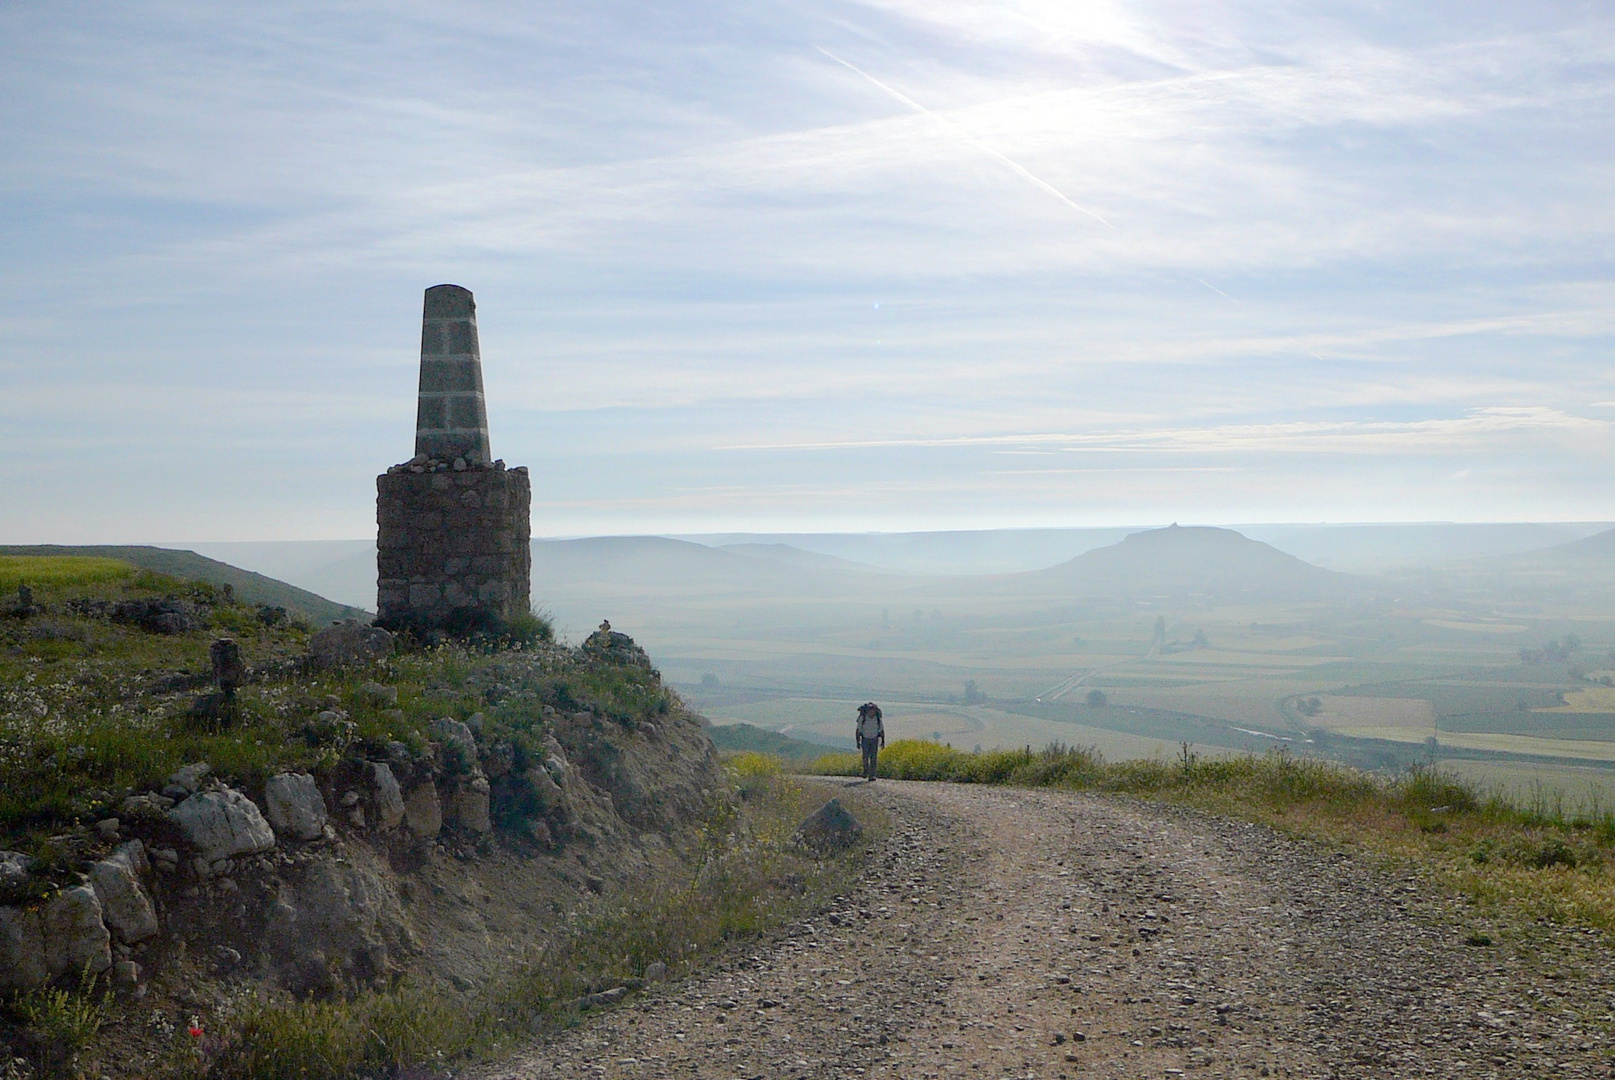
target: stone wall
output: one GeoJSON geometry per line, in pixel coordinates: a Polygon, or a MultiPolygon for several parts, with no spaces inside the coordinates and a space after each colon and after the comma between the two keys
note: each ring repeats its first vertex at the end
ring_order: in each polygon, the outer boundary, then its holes
{"type": "Polygon", "coordinates": [[[392,628],[439,629],[461,632],[487,627],[530,611],[530,480],[525,466],[507,470],[502,461],[456,468],[440,461],[396,466],[378,478],[378,624],[392,628]]]}

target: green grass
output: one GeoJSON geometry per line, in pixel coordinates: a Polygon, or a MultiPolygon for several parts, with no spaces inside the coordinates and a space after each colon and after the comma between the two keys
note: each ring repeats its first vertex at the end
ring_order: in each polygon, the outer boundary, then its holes
{"type": "Polygon", "coordinates": [[[136,568],[124,560],[102,557],[68,556],[32,556],[0,555],[0,594],[16,592],[20,584],[34,589],[92,585],[124,580],[134,575],[136,568]]]}
{"type": "Polygon", "coordinates": [[[221,590],[228,586],[238,600],[255,607],[260,605],[279,606],[318,625],[341,619],[368,617],[361,609],[338,603],[278,580],[207,558],[190,551],[143,546],[118,546],[10,545],[0,547],[0,557],[97,558],[117,560],[162,577],[189,582],[205,583],[221,590]]]}
{"type": "Polygon", "coordinates": [[[662,719],[679,703],[650,670],[594,663],[574,650],[549,644],[544,620],[516,627],[520,640],[403,649],[382,664],[325,673],[304,673],[297,664],[308,648],[309,629],[294,622],[264,623],[257,608],[208,583],[182,581],[144,570],[113,575],[95,560],[52,557],[56,579],[41,575],[34,601],[44,612],[28,618],[0,617],[0,846],[36,854],[52,868],[46,884],[69,873],[76,848],[70,830],[109,814],[125,795],[160,787],[181,765],[204,760],[229,782],[253,789],[275,772],[290,769],[322,773],[359,754],[384,755],[390,741],[426,753],[429,727],[438,717],[484,715],[486,737],[511,741],[519,769],[539,753],[546,729],[542,709],[588,709],[621,722],[662,719]],[[193,700],[210,689],[208,645],[220,635],[231,635],[260,677],[239,690],[232,724],[200,723],[189,715],[193,700]],[[117,601],[174,596],[199,620],[195,630],[179,635],[155,634],[104,616],[117,601]],[[362,690],[372,680],[398,689],[398,702],[382,705],[362,690]],[[346,716],[335,725],[320,722],[317,714],[334,707],[346,716]]]}
{"type": "Polygon", "coordinates": [[[97,992],[94,977],[86,975],[76,990],[54,987],[31,991],[18,995],[10,1004],[10,1009],[26,1027],[35,1052],[30,1066],[38,1076],[78,1076],[80,1056],[92,1047],[96,1038],[114,1015],[114,1002],[109,988],[104,986],[97,992]]]}

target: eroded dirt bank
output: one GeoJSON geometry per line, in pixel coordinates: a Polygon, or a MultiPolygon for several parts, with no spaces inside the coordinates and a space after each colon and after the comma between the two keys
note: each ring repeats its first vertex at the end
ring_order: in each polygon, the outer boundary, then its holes
{"type": "Polygon", "coordinates": [[[1471,918],[1458,902],[1431,898],[1403,881],[1321,846],[1291,841],[1260,827],[1138,802],[1074,793],[881,781],[867,790],[898,819],[859,888],[826,913],[725,961],[705,976],[646,994],[515,1060],[479,1072],[486,1080],[547,1077],[1147,1077],[1151,1076],[1412,1077],[1608,1076],[1607,1033],[1615,984],[1605,948],[1589,935],[1539,926],[1526,944],[1466,946],[1471,918]]]}

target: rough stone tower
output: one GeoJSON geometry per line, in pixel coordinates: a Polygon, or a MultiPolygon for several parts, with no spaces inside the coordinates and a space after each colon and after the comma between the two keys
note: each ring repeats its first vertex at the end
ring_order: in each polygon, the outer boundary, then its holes
{"type": "Polygon", "coordinates": [[[507,469],[490,451],[474,300],[470,291],[454,285],[439,285],[425,291],[415,457],[378,477],[378,624],[391,628],[460,633],[494,628],[513,617],[530,611],[530,481],[526,467],[507,469]]]}

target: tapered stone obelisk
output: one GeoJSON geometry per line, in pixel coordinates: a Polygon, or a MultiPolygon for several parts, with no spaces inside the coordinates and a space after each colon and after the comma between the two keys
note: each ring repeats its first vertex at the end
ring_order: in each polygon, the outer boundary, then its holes
{"type": "Polygon", "coordinates": [[[491,457],[474,300],[470,291],[452,284],[426,289],[423,315],[415,457],[378,477],[378,624],[428,635],[497,630],[512,617],[530,611],[530,481],[526,467],[509,468],[491,457]]]}
{"type": "Polygon", "coordinates": [[[490,461],[488,427],[474,299],[470,291],[458,286],[445,284],[425,290],[415,453],[450,461],[462,456],[472,465],[490,461]]]}

